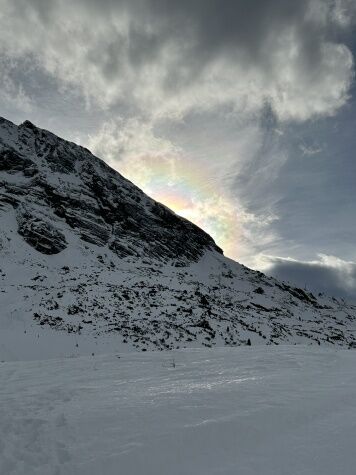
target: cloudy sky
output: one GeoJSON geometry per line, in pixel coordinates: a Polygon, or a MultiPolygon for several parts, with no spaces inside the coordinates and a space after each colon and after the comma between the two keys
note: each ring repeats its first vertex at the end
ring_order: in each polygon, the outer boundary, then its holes
{"type": "Polygon", "coordinates": [[[354,78],[356,45],[356,0],[0,0],[0,115],[19,123],[27,119],[64,137],[85,145],[155,198],[207,230],[224,249],[225,254],[249,266],[307,287],[356,299],[356,107],[354,78]]]}

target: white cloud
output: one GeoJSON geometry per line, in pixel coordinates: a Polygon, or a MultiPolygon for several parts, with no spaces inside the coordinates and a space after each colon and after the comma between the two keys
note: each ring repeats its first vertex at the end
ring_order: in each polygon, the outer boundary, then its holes
{"type": "Polygon", "coordinates": [[[105,122],[99,131],[89,137],[89,146],[91,150],[101,156],[112,166],[116,166],[119,161],[122,168],[130,167],[128,161],[132,160],[132,157],[138,157],[140,160],[146,157],[154,156],[159,159],[171,161],[179,156],[181,149],[167,139],[161,137],[157,137],[154,133],[152,123],[133,118],[127,120],[120,118],[118,119],[105,122]]]}
{"type": "Polygon", "coordinates": [[[306,156],[310,156],[315,155],[321,153],[323,149],[321,147],[317,146],[308,146],[304,143],[301,143],[299,146],[300,151],[301,149],[302,154],[306,156]]]}

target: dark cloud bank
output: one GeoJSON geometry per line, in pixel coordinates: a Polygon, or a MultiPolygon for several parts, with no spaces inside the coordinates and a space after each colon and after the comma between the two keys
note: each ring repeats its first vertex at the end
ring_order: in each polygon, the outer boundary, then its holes
{"type": "Polygon", "coordinates": [[[267,271],[268,274],[285,281],[288,281],[302,288],[306,288],[315,292],[320,292],[337,297],[343,297],[352,302],[356,303],[356,263],[350,262],[346,262],[336,258],[328,256],[321,256],[320,261],[303,262],[273,257],[270,261],[271,266],[267,271]]]}

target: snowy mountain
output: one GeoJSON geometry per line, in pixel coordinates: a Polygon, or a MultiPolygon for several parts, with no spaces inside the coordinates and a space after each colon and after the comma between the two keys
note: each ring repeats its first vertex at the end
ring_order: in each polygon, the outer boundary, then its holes
{"type": "Polygon", "coordinates": [[[145,195],[142,191],[84,148],[38,128],[28,121],[18,126],[4,119],[0,119],[0,355],[2,359],[75,354],[113,349],[128,350],[170,349],[205,346],[225,346],[291,343],[356,346],[356,307],[347,304],[342,300],[310,293],[251,270],[225,257],[210,236],[196,226],[145,195]]]}

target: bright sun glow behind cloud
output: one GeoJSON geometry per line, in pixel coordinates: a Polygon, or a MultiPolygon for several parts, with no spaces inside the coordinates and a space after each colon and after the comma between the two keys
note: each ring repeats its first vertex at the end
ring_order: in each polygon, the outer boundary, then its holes
{"type": "Polygon", "coordinates": [[[125,121],[107,122],[97,135],[90,137],[89,144],[90,149],[99,156],[105,159],[110,165],[135,184],[151,197],[167,206],[178,214],[193,222],[211,235],[227,256],[236,258],[238,254],[237,249],[239,238],[238,218],[234,201],[227,190],[222,189],[221,181],[214,177],[214,171],[205,161],[203,166],[198,164],[168,140],[156,137],[151,125],[135,120],[125,121]]]}
{"type": "MultiPolygon", "coordinates": [[[[238,237],[237,216],[231,197],[226,196],[211,185],[212,179],[207,171],[199,170],[190,163],[182,159],[174,161],[173,167],[157,157],[136,157],[137,161],[141,163],[141,167],[131,167],[129,162],[119,167],[121,173],[135,183],[154,199],[164,204],[181,216],[191,221],[203,229],[213,237],[216,242],[224,251],[227,256],[233,257],[237,255],[237,241],[238,237]]],[[[135,162],[135,157],[131,157],[130,163],[135,162]]]]}

